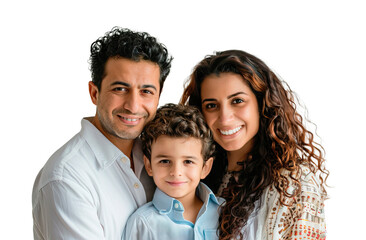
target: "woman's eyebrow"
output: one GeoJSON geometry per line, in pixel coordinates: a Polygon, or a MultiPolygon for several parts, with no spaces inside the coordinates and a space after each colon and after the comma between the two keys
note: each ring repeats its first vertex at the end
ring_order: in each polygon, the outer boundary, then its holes
{"type": "Polygon", "coordinates": [[[216,101],[216,99],[212,98],[209,98],[202,100],[202,105],[204,102],[211,101],[216,101]]]}
{"type": "MultiPolygon", "coordinates": [[[[227,99],[229,99],[236,96],[241,94],[248,95],[247,93],[240,91],[242,92],[237,92],[228,96],[227,99]]],[[[210,101],[208,102],[213,101],[217,101],[216,99],[212,98],[209,98],[202,100],[202,104],[205,102],[210,101]]]]}
{"type": "Polygon", "coordinates": [[[227,99],[229,99],[236,96],[241,94],[248,95],[247,93],[240,91],[242,92],[237,92],[228,96],[227,99]]]}

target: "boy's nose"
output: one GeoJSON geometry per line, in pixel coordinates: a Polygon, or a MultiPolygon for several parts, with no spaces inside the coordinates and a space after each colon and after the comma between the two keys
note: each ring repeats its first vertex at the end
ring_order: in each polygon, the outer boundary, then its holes
{"type": "Polygon", "coordinates": [[[182,175],[181,170],[181,166],[179,164],[175,164],[171,167],[170,171],[170,175],[173,176],[180,176],[182,175]]]}

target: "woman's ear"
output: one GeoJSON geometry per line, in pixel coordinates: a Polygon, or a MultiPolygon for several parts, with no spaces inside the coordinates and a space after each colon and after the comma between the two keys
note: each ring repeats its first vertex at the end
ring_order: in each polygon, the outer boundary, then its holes
{"type": "Polygon", "coordinates": [[[210,172],[212,168],[213,162],[213,157],[212,157],[207,160],[206,161],[204,164],[203,168],[201,172],[201,179],[204,179],[210,172]]]}
{"type": "Polygon", "coordinates": [[[152,176],[152,170],[150,161],[144,154],[144,162],[145,168],[149,176],[152,176]]]}

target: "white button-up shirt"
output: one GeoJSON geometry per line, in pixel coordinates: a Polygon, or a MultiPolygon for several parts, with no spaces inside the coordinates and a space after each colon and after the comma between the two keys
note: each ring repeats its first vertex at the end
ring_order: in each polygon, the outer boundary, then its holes
{"type": "Polygon", "coordinates": [[[62,147],[52,155],[38,175],[35,181],[32,198],[34,227],[34,239],[85,239],[89,240],[96,239],[120,239],[128,218],[138,207],[151,200],[155,189],[152,179],[147,174],[144,167],[140,141],[136,139],[133,150],[135,174],[130,167],[130,160],[92,124],[87,120],[83,118],[81,131],[62,147]]]}

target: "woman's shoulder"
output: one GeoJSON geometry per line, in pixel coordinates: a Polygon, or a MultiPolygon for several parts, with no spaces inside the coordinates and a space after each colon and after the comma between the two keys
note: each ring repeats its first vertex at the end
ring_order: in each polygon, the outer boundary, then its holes
{"type": "Polygon", "coordinates": [[[324,189],[323,189],[322,185],[321,180],[317,172],[311,170],[311,168],[307,165],[300,165],[299,170],[296,174],[290,172],[289,170],[285,169],[282,170],[281,173],[288,181],[289,182],[287,192],[292,195],[294,191],[301,187],[300,195],[308,193],[312,193],[321,196],[325,195],[324,189]]]}
{"type": "Polygon", "coordinates": [[[267,202],[272,206],[269,210],[266,222],[268,234],[273,239],[290,239],[298,234],[313,233],[317,236],[322,237],[325,231],[324,202],[326,195],[322,187],[320,177],[315,173],[306,165],[302,165],[298,174],[293,175],[289,170],[282,170],[282,174],[289,182],[287,193],[292,194],[300,187],[300,191],[291,197],[284,197],[281,203],[280,195],[274,186],[270,186],[267,196],[267,202]]]}

